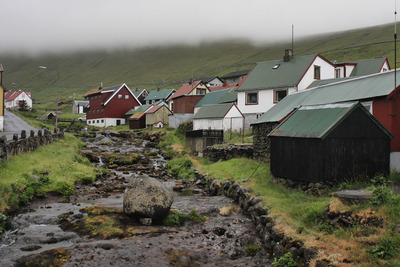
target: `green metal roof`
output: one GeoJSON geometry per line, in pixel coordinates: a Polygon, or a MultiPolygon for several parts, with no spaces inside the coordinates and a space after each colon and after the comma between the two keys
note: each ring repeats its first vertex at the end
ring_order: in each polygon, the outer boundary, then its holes
{"type": "Polygon", "coordinates": [[[199,110],[193,117],[193,119],[202,119],[219,118],[223,118],[227,113],[233,105],[232,103],[228,103],[228,104],[205,105],[199,109],[199,110]]]}
{"type": "Polygon", "coordinates": [[[303,106],[299,108],[269,134],[271,136],[305,138],[316,138],[323,139],[329,135],[337,126],[355,110],[360,108],[366,114],[390,137],[392,136],[362,105],[360,102],[349,102],[347,103],[332,104],[312,106],[303,106]]]}
{"type": "Polygon", "coordinates": [[[309,55],[307,56],[294,57],[289,60],[291,61],[285,62],[283,59],[263,62],[258,63],[243,82],[238,89],[238,91],[246,91],[266,89],[274,88],[287,87],[291,87],[295,86],[299,82],[301,78],[316,56],[317,55],[309,55]]]}
{"type": "Polygon", "coordinates": [[[221,96],[225,93],[226,93],[226,89],[224,90],[222,90],[211,92],[205,95],[204,96],[195,106],[196,108],[200,107],[204,105],[216,104],[220,103],[218,101],[221,96]]]}
{"type": "Polygon", "coordinates": [[[377,59],[372,59],[356,61],[349,63],[357,63],[357,64],[352,72],[350,76],[363,76],[372,74],[377,73],[379,72],[382,66],[386,59],[387,58],[375,58],[377,59]]]}
{"type": "Polygon", "coordinates": [[[313,106],[305,106],[298,109],[268,135],[271,136],[282,136],[289,137],[312,138],[323,138],[328,131],[338,123],[338,121],[352,109],[358,102],[353,102],[351,103],[337,104],[313,106]]]}
{"type": "MultiPolygon", "coordinates": [[[[256,124],[268,122],[278,122],[280,121],[296,108],[302,105],[316,105],[354,101],[366,100],[377,97],[388,96],[394,89],[394,75],[393,71],[388,71],[388,72],[361,77],[330,84],[306,90],[293,94],[287,96],[266,112],[256,121],[252,124],[256,124]]],[[[397,87],[400,83],[400,75],[397,71],[397,87]]]]}
{"type": "Polygon", "coordinates": [[[171,92],[176,91],[173,89],[165,89],[167,90],[156,91],[152,91],[146,96],[144,100],[146,101],[155,100],[166,99],[170,96],[171,92]]]}
{"type": "Polygon", "coordinates": [[[211,92],[207,94],[196,104],[195,108],[201,107],[205,105],[218,104],[228,103],[232,103],[237,101],[237,95],[236,88],[238,87],[234,87],[226,89],[212,92],[211,92]]]}
{"type": "Polygon", "coordinates": [[[226,93],[221,96],[218,102],[222,104],[223,103],[232,103],[237,102],[237,90],[236,92],[237,87],[231,87],[233,88],[226,89],[226,93]]]}
{"type": "Polygon", "coordinates": [[[152,104],[148,104],[146,105],[142,105],[138,107],[138,108],[134,110],[130,110],[126,113],[124,114],[127,115],[132,115],[136,113],[142,112],[143,113],[147,111],[147,110],[153,106],[152,104]]]}

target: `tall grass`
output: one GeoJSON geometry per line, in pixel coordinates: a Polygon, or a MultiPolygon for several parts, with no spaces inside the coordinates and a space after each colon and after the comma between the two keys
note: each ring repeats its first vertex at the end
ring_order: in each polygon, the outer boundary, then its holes
{"type": "Polygon", "coordinates": [[[75,183],[87,183],[95,180],[96,175],[94,167],[90,165],[88,159],[81,156],[79,152],[83,144],[79,139],[69,134],[65,134],[65,138],[46,146],[42,146],[35,151],[26,153],[19,156],[15,156],[6,161],[0,162],[0,212],[4,212],[16,209],[22,204],[26,204],[35,195],[42,196],[47,192],[54,191],[66,196],[73,193],[75,183]]]}

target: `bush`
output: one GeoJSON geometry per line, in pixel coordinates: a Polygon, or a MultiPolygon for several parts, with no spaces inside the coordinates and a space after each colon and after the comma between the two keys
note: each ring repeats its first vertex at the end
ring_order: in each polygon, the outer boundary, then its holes
{"type": "Polygon", "coordinates": [[[380,243],[373,247],[371,254],[381,259],[385,259],[385,260],[393,258],[397,253],[398,251],[398,247],[397,249],[398,244],[392,239],[388,238],[383,238],[380,243]]]}
{"type": "Polygon", "coordinates": [[[193,177],[194,176],[194,172],[191,168],[193,164],[191,160],[187,158],[181,157],[169,161],[166,166],[169,170],[169,174],[176,176],[182,179],[188,179],[193,177]]]}
{"type": "Polygon", "coordinates": [[[287,253],[278,259],[276,258],[274,258],[274,260],[272,264],[272,266],[277,267],[293,267],[297,266],[297,264],[294,260],[292,254],[289,252],[287,253]]]}
{"type": "Polygon", "coordinates": [[[4,231],[5,233],[6,228],[7,216],[1,213],[0,214],[0,233],[1,235],[4,231]]]}
{"type": "Polygon", "coordinates": [[[203,216],[196,211],[193,207],[191,211],[188,215],[180,213],[179,211],[172,211],[171,214],[166,217],[163,222],[164,222],[164,224],[169,226],[172,225],[180,225],[184,222],[188,220],[190,220],[194,221],[198,223],[203,221],[207,219],[205,218],[207,217],[203,216]]]}
{"type": "Polygon", "coordinates": [[[66,181],[62,181],[57,184],[57,187],[62,196],[67,197],[68,197],[74,194],[75,192],[75,188],[74,184],[71,183],[66,181]]]}
{"type": "Polygon", "coordinates": [[[370,197],[370,201],[373,205],[378,206],[389,204],[393,201],[394,193],[391,189],[385,186],[378,186],[373,189],[372,196],[370,197]]]}

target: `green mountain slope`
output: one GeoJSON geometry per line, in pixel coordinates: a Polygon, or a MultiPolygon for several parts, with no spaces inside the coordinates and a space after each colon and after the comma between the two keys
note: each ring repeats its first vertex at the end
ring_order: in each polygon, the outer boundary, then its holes
{"type": "MultiPolygon", "coordinates": [[[[39,65],[55,67],[60,71],[60,100],[66,102],[74,98],[81,99],[81,95],[90,89],[98,87],[102,83],[106,87],[125,82],[131,89],[142,88],[149,90],[155,90],[159,88],[179,88],[183,82],[201,77],[221,76],[230,72],[252,68],[256,62],[281,58],[286,48],[291,48],[291,43],[273,43],[261,45],[255,45],[247,41],[239,40],[227,40],[222,42],[212,43],[206,43],[194,46],[187,46],[149,47],[138,49],[122,49],[111,51],[90,51],[60,54],[56,55],[50,54],[33,57],[18,55],[0,55],[0,61],[5,69],[3,85],[10,90],[21,89],[31,91],[38,109],[55,107],[57,80],[57,72],[39,69],[39,65]]],[[[295,56],[318,53],[330,60],[339,62],[380,57],[388,57],[391,67],[394,67],[393,25],[383,25],[374,27],[309,37],[299,40],[295,40],[294,51],[295,56]]]]}

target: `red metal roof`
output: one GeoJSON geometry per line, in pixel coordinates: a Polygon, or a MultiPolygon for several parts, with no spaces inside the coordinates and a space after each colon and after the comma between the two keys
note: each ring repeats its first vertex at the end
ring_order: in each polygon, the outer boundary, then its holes
{"type": "Polygon", "coordinates": [[[31,99],[31,94],[30,92],[20,91],[15,92],[11,91],[6,91],[4,95],[5,101],[11,101],[13,100],[23,93],[27,94],[31,99]]]}
{"type": "Polygon", "coordinates": [[[176,98],[180,96],[189,94],[189,93],[201,83],[203,82],[199,80],[200,81],[196,81],[190,84],[188,83],[182,85],[168,100],[170,100],[176,98]]]}

